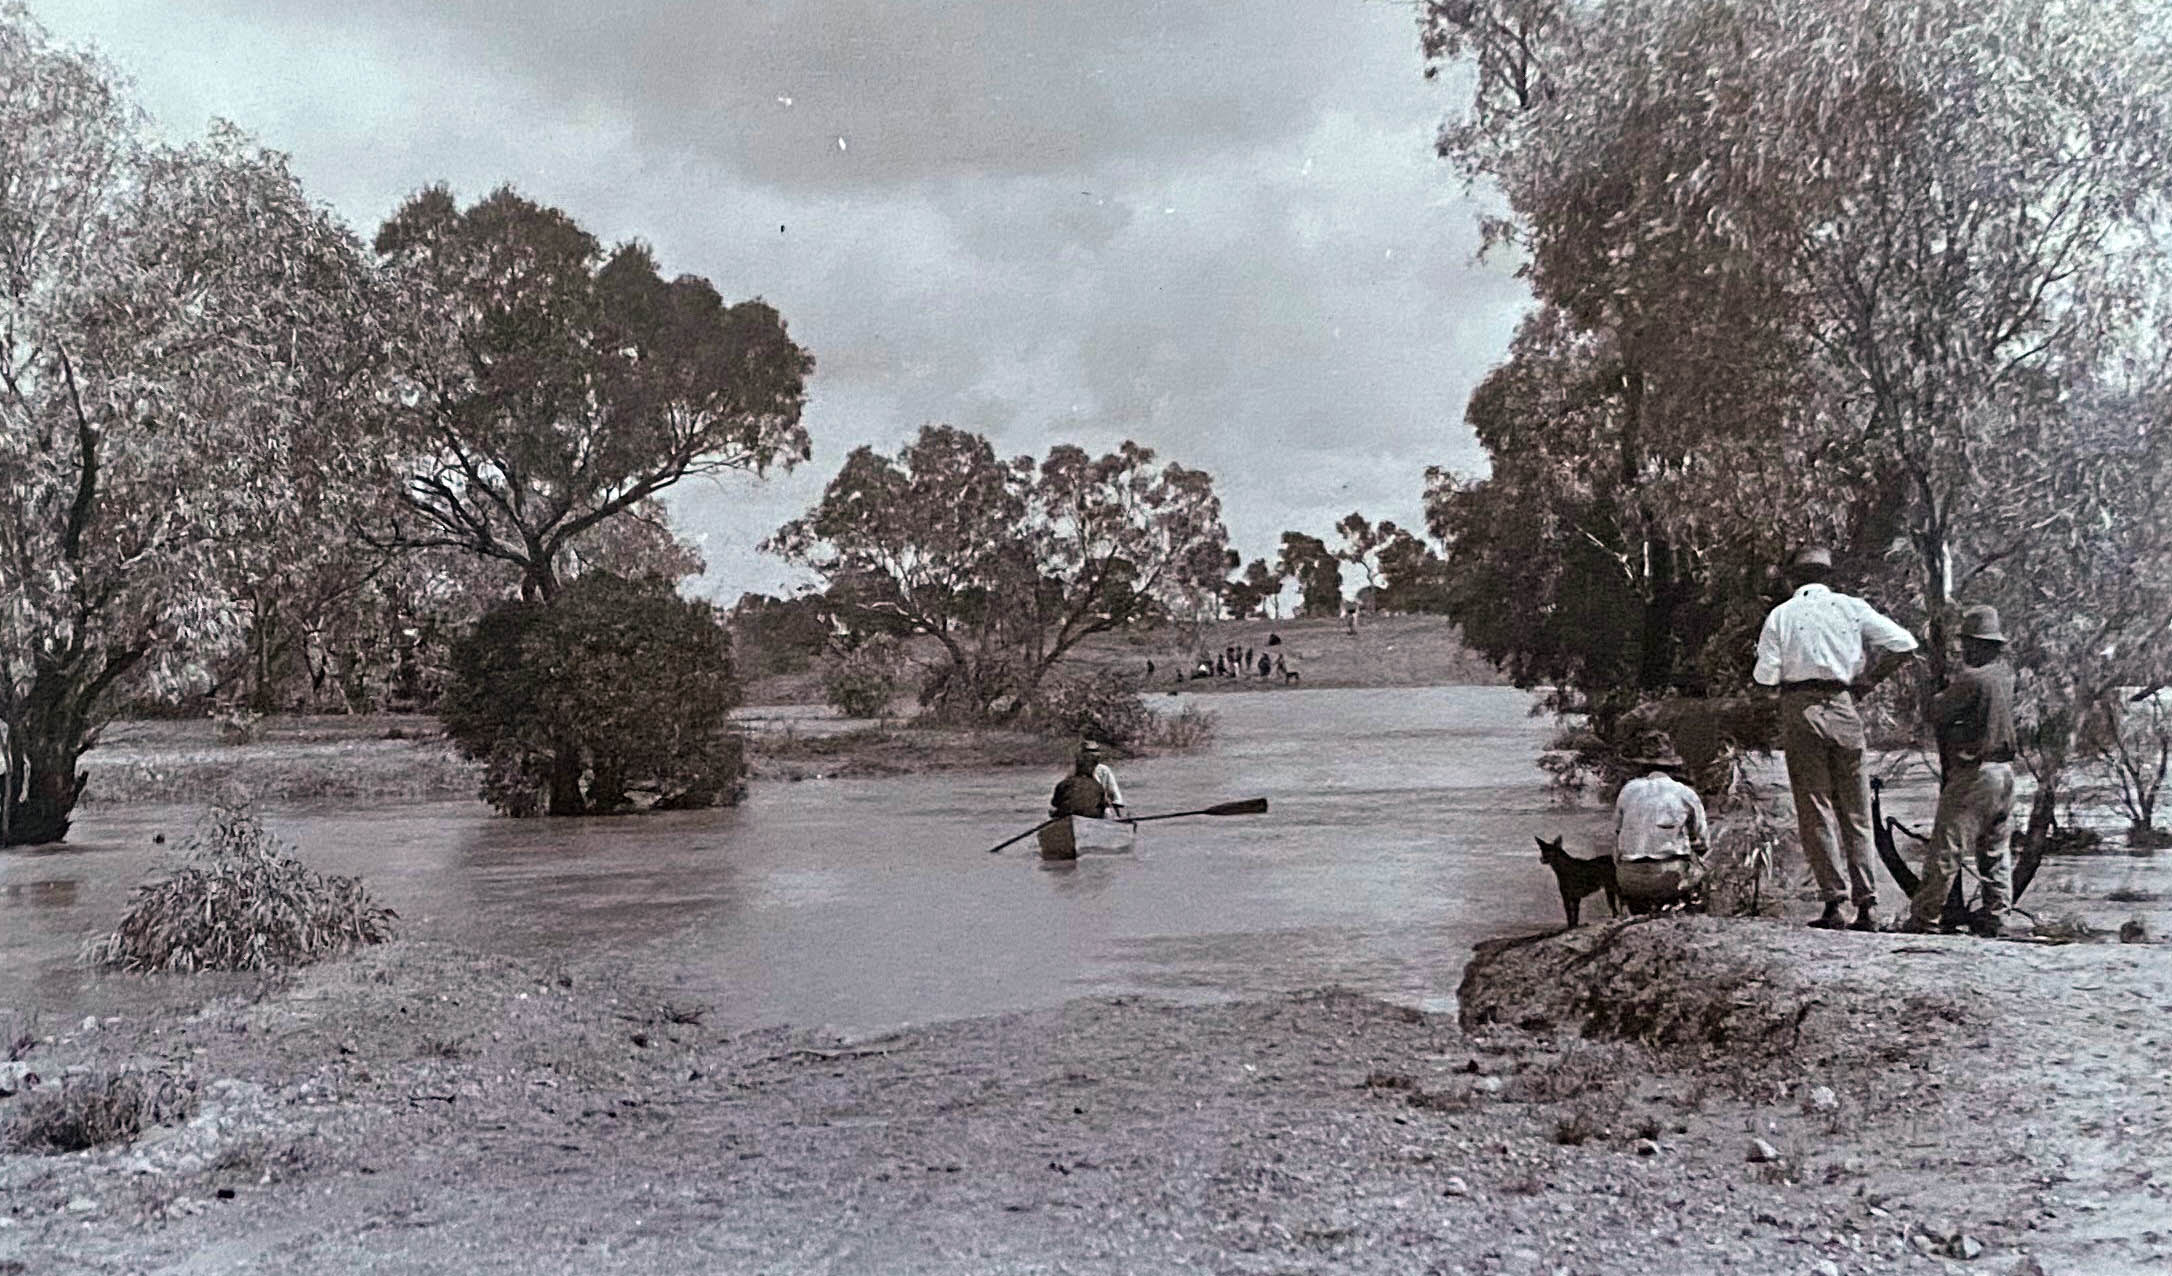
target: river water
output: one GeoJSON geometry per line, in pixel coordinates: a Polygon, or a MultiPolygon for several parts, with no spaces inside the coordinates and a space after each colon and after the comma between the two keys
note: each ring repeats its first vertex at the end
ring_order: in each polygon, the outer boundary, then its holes
{"type": "MultiPolygon", "coordinates": [[[[1052,1005],[1083,994],[1136,992],[1189,1000],[1342,984],[1431,1009],[1448,1007],[1471,945],[1486,936],[1560,924],[1559,900],[1530,840],[1536,831],[1590,838],[1603,817],[1555,807],[1533,762],[1551,727],[1511,688],[1274,691],[1206,698],[1220,725],[1214,745],[1193,755],[1132,761],[1119,771],[1135,815],[1267,795],[1268,815],[1146,824],[1136,852],[1046,866],[1027,841],[994,856],[986,848],[1036,821],[1056,776],[1016,772],[761,784],[733,810],[574,820],[507,821],[471,801],[356,810],[266,810],[266,823],[318,869],[358,875],[403,917],[403,932],[534,958],[623,961],[680,1000],[711,1005],[713,1021],[735,1027],[787,1023],[852,1031],[1052,1005]]],[[[122,1012],[148,998],[183,995],[174,982],[87,974],[73,960],[84,940],[116,920],[132,887],[154,871],[194,817],[185,807],[88,808],[64,848],[0,854],[0,1004],[70,1014],[122,1012]]]]}

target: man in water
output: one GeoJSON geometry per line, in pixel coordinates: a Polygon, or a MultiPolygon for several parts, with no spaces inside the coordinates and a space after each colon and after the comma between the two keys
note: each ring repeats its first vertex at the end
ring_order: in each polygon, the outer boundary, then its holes
{"type": "Polygon", "coordinates": [[[1107,804],[1106,792],[1094,776],[1095,757],[1082,749],[1075,759],[1073,772],[1057,783],[1052,796],[1050,810],[1051,819],[1066,816],[1104,817],[1107,804]]]}
{"type": "Polygon", "coordinates": [[[2004,656],[2005,640],[1995,608],[1977,605],[1964,612],[1960,638],[1964,666],[1931,701],[1928,712],[1938,738],[1943,776],[1936,816],[1919,885],[1900,930],[1917,933],[1936,933],[1951,881],[1964,855],[1973,852],[1982,887],[1981,909],[1973,921],[1977,932],[1993,937],[2011,933],[2008,915],[2012,898],[2011,867],[2008,851],[2015,786],[2012,763],[2016,756],[2017,740],[2012,711],[2016,675],[2004,656]]]}
{"type": "Polygon", "coordinates": [[[1631,913],[1645,913],[1666,905],[1687,902],[1704,877],[1708,829],[1706,813],[1698,793],[1679,778],[1686,765],[1665,733],[1654,733],[1646,742],[1641,755],[1624,760],[1643,773],[1625,784],[1616,798],[1614,848],[1618,892],[1631,913]]]}
{"type": "Polygon", "coordinates": [[[1120,786],[1112,769],[1105,761],[1102,748],[1097,741],[1087,740],[1081,744],[1080,759],[1089,763],[1091,767],[1090,773],[1104,793],[1106,806],[1118,818],[1126,818],[1128,814],[1120,786]]]}
{"type": "Polygon", "coordinates": [[[1863,600],[1828,588],[1833,558],[1827,549],[1812,546],[1799,551],[1786,570],[1793,596],[1769,612],[1757,644],[1753,679],[1759,685],[1779,688],[1782,740],[1803,849],[1826,905],[1812,927],[1876,931],[1875,888],[1870,859],[1869,788],[1862,764],[1866,737],[1856,700],[1917,650],[1915,637],[1863,600]],[[1842,918],[1843,905],[1851,899],[1857,911],[1852,925],[1842,918]]]}

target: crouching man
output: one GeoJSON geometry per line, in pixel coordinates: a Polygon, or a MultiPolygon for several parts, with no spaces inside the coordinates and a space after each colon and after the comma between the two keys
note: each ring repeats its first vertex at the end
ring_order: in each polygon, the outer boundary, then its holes
{"type": "Polygon", "coordinates": [[[1644,772],[1624,785],[1616,799],[1614,854],[1619,895],[1631,913],[1649,913],[1665,907],[1701,903],[1708,830],[1706,813],[1698,793],[1679,778],[1686,764],[1675,752],[1670,736],[1656,733],[1647,742],[1642,756],[1625,759],[1628,764],[1644,772]]]}

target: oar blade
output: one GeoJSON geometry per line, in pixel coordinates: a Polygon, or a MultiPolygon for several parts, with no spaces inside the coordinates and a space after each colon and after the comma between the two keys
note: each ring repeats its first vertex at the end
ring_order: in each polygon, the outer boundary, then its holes
{"type": "Polygon", "coordinates": [[[1262,814],[1269,810],[1269,800],[1265,797],[1247,799],[1220,804],[1206,809],[1201,813],[1213,816],[1222,816],[1262,814]]]}

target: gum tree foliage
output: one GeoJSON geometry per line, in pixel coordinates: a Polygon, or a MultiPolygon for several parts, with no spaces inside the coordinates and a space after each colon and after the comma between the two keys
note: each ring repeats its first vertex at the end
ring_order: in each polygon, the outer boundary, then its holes
{"type": "Polygon", "coordinates": [[[1339,521],[1335,527],[1343,542],[1334,552],[1337,558],[1358,568],[1364,574],[1370,597],[1379,610],[1402,613],[1446,611],[1446,567],[1431,547],[1408,530],[1387,519],[1375,525],[1355,511],[1339,521]]]}
{"type": "Polygon", "coordinates": [[[1341,561],[1320,538],[1287,530],[1281,537],[1277,568],[1280,577],[1297,581],[1300,593],[1299,615],[1336,617],[1342,611],[1342,586],[1341,561]]]}
{"type": "Polygon", "coordinates": [[[1407,529],[1391,524],[1383,524],[1390,530],[1377,552],[1381,580],[1379,606],[1389,612],[1446,614],[1449,610],[1448,593],[1449,580],[1445,562],[1431,546],[1407,529]]]}
{"type": "Polygon", "coordinates": [[[729,719],[740,698],[730,638],[714,606],[681,598],[667,579],[628,580],[595,570],[562,585],[549,601],[509,599],[490,609],[452,651],[452,676],[439,709],[447,730],[466,755],[485,763],[482,797],[509,815],[574,815],[625,810],[639,792],[666,809],[705,806],[736,800],[744,768],[741,743],[729,719]]]}
{"type": "Polygon", "coordinates": [[[59,840],[85,784],[76,767],[123,691],[168,697],[202,680],[206,664],[237,644],[245,626],[241,589],[317,534],[308,513],[365,473],[385,449],[370,430],[378,400],[372,360],[393,339],[383,316],[394,311],[352,235],[307,199],[282,159],[223,127],[190,146],[158,145],[102,61],[54,46],[19,8],[0,14],[0,486],[0,714],[8,724],[8,777],[0,812],[7,842],[59,840]]]}
{"type": "Polygon", "coordinates": [[[970,718],[1017,712],[1030,706],[1051,669],[1085,637],[1168,615],[1211,594],[1221,585],[1226,539],[1210,475],[1172,463],[1156,467],[1154,452],[1130,441],[1097,459],[1075,445],[1056,445],[1038,465],[1029,457],[1000,460],[987,438],[951,427],[930,424],[892,458],[866,446],[853,451],[814,507],[771,537],[769,548],[824,579],[830,600],[853,627],[933,637],[945,654],[922,691],[923,701],[970,718]]]}
{"type": "Polygon", "coordinates": [[[405,368],[414,447],[424,458],[407,479],[386,543],[405,548],[446,547],[504,562],[518,572],[523,597],[551,598],[587,538],[615,520],[636,516],[663,525],[655,497],[687,477],[789,468],[810,454],[800,416],[812,358],[789,338],[781,316],[760,299],[727,305],[709,281],[689,274],[666,280],[645,245],[629,242],[607,252],[567,215],[503,188],[461,211],[448,190],[437,186],[414,195],[378,232],[378,254],[430,301],[425,323],[439,338],[405,368]]]}
{"type": "Polygon", "coordinates": [[[1262,613],[1271,600],[1278,601],[1283,581],[1263,559],[1254,559],[1244,567],[1243,575],[1230,578],[1225,586],[1224,598],[1228,614],[1238,620],[1262,613]]]}
{"type": "MultiPolygon", "coordinates": [[[[1928,629],[1932,676],[1943,674],[1948,617],[2034,554],[2075,566],[2054,593],[2112,581],[2072,547],[2095,538],[2069,493],[2149,483],[2132,448],[2102,466],[2087,448],[2099,425],[2066,408],[2124,383],[2165,279],[2161,253],[2172,73],[2162,12],[2128,0],[2097,4],[1938,0],[1430,0],[1420,21],[1431,70],[1457,61],[1471,68],[1471,108],[1441,132],[1441,151],[1506,198],[1509,215],[1486,224],[1489,242],[1515,246],[1542,306],[1495,388],[1511,416],[1543,402],[1594,420],[1579,457],[1573,435],[1511,474],[1493,442],[1494,477],[1445,495],[1530,526],[1493,526],[1477,509],[1435,511],[1474,538],[1449,555],[1467,567],[1493,535],[1502,551],[1551,556],[1543,565],[1488,561],[1498,577],[1583,586],[1614,561],[1612,633],[1634,640],[1634,660],[1607,669],[1558,624],[1536,626],[1542,650],[1506,650],[1532,670],[1582,662],[1592,692],[1615,700],[1691,688],[1757,604],[1740,573],[1802,538],[1837,539],[1857,580],[1889,575],[1887,605],[1928,629]]],[[[2057,603],[2015,589],[2013,622],[2058,631],[2076,616],[2115,611],[2073,592],[2057,603]]],[[[1525,600],[1551,622],[1573,587],[1525,600]]],[[[2053,679],[2094,685],[2113,662],[2053,679]]]]}

